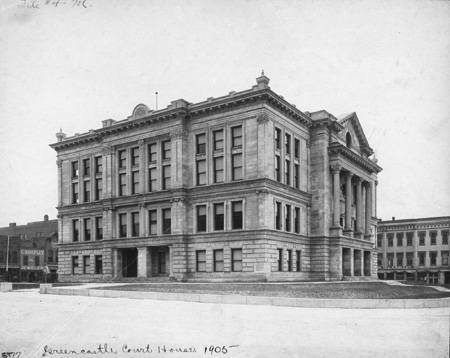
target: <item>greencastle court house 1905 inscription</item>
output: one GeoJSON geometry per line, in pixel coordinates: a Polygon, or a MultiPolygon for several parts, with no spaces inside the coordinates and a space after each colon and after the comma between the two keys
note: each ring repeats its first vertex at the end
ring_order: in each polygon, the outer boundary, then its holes
{"type": "Polygon", "coordinates": [[[145,279],[161,276],[179,280],[337,280],[344,278],[377,278],[376,224],[376,190],[379,167],[356,114],[352,113],[338,118],[324,110],[313,112],[303,112],[270,89],[268,77],[262,74],[251,89],[195,103],[181,99],[173,101],[164,109],[152,110],[143,104],[136,105],[130,117],[119,121],[108,119],[102,122],[102,128],[68,137],[63,132],[57,133],[57,142],[50,146],[56,150],[58,171],[59,279],[63,281],[98,281],[133,277],[145,279]]]}

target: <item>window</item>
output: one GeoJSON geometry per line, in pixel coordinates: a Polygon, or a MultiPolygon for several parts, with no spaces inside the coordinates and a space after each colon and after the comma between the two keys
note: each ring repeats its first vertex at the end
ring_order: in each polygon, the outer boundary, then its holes
{"type": "Polygon", "coordinates": [[[299,272],[301,271],[301,250],[296,250],[296,271],[299,272]]]}
{"type": "Polygon", "coordinates": [[[437,256],[437,252],[431,252],[429,253],[430,257],[430,266],[436,266],[437,256]]]}
{"type": "Polygon", "coordinates": [[[72,256],[72,274],[75,274],[76,272],[77,267],[78,269],[78,256],[72,256]]]}
{"type": "Polygon", "coordinates": [[[204,133],[196,135],[196,153],[197,155],[206,153],[206,135],[207,134],[204,133]]]}
{"type": "Polygon", "coordinates": [[[132,174],[132,181],[131,194],[135,194],[139,192],[139,171],[134,171],[130,174],[132,174]]]}
{"type": "Polygon", "coordinates": [[[291,272],[292,270],[292,250],[289,250],[288,248],[287,253],[287,261],[288,271],[291,272]]]}
{"type": "Polygon", "coordinates": [[[430,245],[436,245],[436,240],[437,232],[435,231],[430,231],[430,245]]]}
{"type": "Polygon", "coordinates": [[[74,179],[78,178],[79,172],[79,165],[78,161],[73,161],[71,164],[72,179],[74,179]]]}
{"type": "Polygon", "coordinates": [[[196,253],[196,271],[199,272],[206,272],[206,251],[204,250],[197,250],[196,253]]]}
{"type": "Polygon", "coordinates": [[[275,213],[275,227],[277,230],[281,230],[281,204],[280,202],[276,202],[275,213]]]}
{"type": "Polygon", "coordinates": [[[206,205],[199,205],[196,207],[197,219],[197,232],[206,232],[207,224],[206,209],[206,205]]]}
{"type": "Polygon", "coordinates": [[[413,238],[413,232],[407,232],[406,235],[407,242],[407,246],[412,246],[413,238]]]}
{"type": "Polygon", "coordinates": [[[383,235],[384,234],[377,234],[377,247],[382,247],[383,235]]]}
{"type": "Polygon", "coordinates": [[[389,234],[387,235],[388,239],[388,246],[391,247],[393,246],[393,234],[389,234]]]}
{"type": "Polygon", "coordinates": [[[90,159],[88,158],[83,160],[83,176],[85,177],[90,176],[90,159]]]}
{"type": "Polygon", "coordinates": [[[295,233],[299,233],[300,231],[300,208],[296,207],[295,206],[294,213],[294,231],[295,233]]]}
{"type": "Polygon", "coordinates": [[[170,164],[162,167],[163,171],[162,182],[162,189],[165,190],[169,188],[170,188],[171,170],[170,164]]]}
{"type": "Polygon", "coordinates": [[[102,217],[96,217],[95,220],[95,228],[96,240],[102,240],[103,238],[103,228],[102,217]]]}
{"type": "Polygon", "coordinates": [[[162,155],[162,160],[169,160],[171,157],[171,144],[170,140],[166,140],[168,141],[164,141],[161,143],[162,155]]]}
{"type": "Polygon", "coordinates": [[[169,208],[162,210],[163,229],[163,234],[171,234],[171,209],[169,208]]]}
{"type": "Polygon", "coordinates": [[[425,252],[418,252],[419,264],[420,266],[424,266],[425,264],[425,252]]]}
{"type": "Polygon", "coordinates": [[[90,181],[84,181],[84,186],[83,201],[85,202],[89,202],[90,200],[90,181]]]}
{"type": "Polygon", "coordinates": [[[277,249],[278,253],[278,271],[283,271],[283,249],[279,248],[277,249]]]}
{"type": "Polygon", "coordinates": [[[156,143],[152,143],[148,145],[148,161],[151,163],[153,163],[157,161],[157,145],[156,143]]]}
{"type": "Polygon", "coordinates": [[[149,171],[149,191],[151,192],[156,190],[157,174],[157,169],[155,168],[150,168],[149,171]]]}
{"type": "Polygon", "coordinates": [[[206,160],[202,159],[203,160],[197,160],[196,163],[197,179],[196,177],[197,185],[205,185],[206,183],[206,160]]]}
{"type": "Polygon", "coordinates": [[[285,153],[286,155],[290,155],[291,151],[291,136],[289,134],[285,133],[285,153]]]}
{"type": "Polygon", "coordinates": [[[40,266],[40,257],[36,255],[34,261],[35,266],[40,266]]]}
{"type": "Polygon", "coordinates": [[[290,185],[290,162],[291,161],[287,160],[285,162],[285,183],[286,185],[290,185]]]}
{"type": "Polygon", "coordinates": [[[96,179],[95,180],[95,200],[101,200],[102,198],[102,179],[100,178],[96,179]]]}
{"type": "Polygon", "coordinates": [[[352,144],[352,140],[351,135],[349,132],[347,132],[346,137],[346,145],[349,149],[350,148],[352,144]]]}
{"type": "Polygon", "coordinates": [[[236,154],[233,154],[232,157],[232,180],[241,180],[242,178],[242,154],[240,153],[236,154]]]}
{"type": "Polygon", "coordinates": [[[126,174],[124,173],[120,174],[119,175],[119,196],[122,196],[126,195],[126,174]]]}
{"type": "Polygon", "coordinates": [[[118,161],[119,169],[125,169],[126,167],[126,150],[120,150],[118,153],[118,161]]]}
{"type": "Polygon", "coordinates": [[[242,147],[242,126],[231,127],[232,141],[232,147],[235,148],[242,147]]]}
{"type": "Polygon", "coordinates": [[[102,255],[95,255],[95,274],[102,274],[103,272],[103,266],[102,255]]]}
{"type": "Polygon", "coordinates": [[[100,155],[99,157],[95,157],[94,160],[95,170],[95,174],[101,174],[102,172],[102,158],[100,155]]]}
{"type": "Polygon", "coordinates": [[[126,213],[122,213],[120,214],[119,215],[119,237],[126,237],[127,235],[127,215],[126,213]]]}
{"type": "Polygon", "coordinates": [[[388,268],[392,268],[393,267],[394,255],[393,253],[388,253],[387,256],[387,260],[388,268]]]}
{"type": "Polygon", "coordinates": [[[224,204],[222,203],[216,203],[218,204],[214,204],[213,208],[214,214],[214,230],[217,231],[224,230],[224,204]]]}
{"type": "Polygon", "coordinates": [[[79,200],[78,185],[78,183],[72,183],[72,202],[73,204],[77,204],[79,200]]]}
{"type": "Polygon", "coordinates": [[[277,128],[275,128],[275,149],[280,150],[281,148],[281,129],[277,128]]]}
{"type": "MultiPolygon", "coordinates": [[[[18,251],[12,251],[12,256],[11,261],[13,264],[17,264],[18,262],[18,251]]],[[[49,251],[49,255],[54,253],[51,251],[49,251]]],[[[52,255],[52,260],[49,260],[49,262],[53,262],[53,257],[52,255]]]]}
{"type": "Polygon", "coordinates": [[[413,266],[413,253],[406,253],[406,265],[409,266],[413,266]]]}
{"type": "Polygon", "coordinates": [[[426,232],[424,231],[420,231],[419,233],[418,231],[419,240],[419,244],[420,246],[424,246],[425,244],[425,238],[426,232]]]}
{"type": "Polygon", "coordinates": [[[448,243],[449,231],[447,230],[443,230],[441,231],[442,241],[442,245],[448,245],[448,243]]]}
{"type": "Polygon", "coordinates": [[[298,189],[299,189],[299,166],[298,164],[294,164],[294,187],[298,189]]]}
{"type": "Polygon", "coordinates": [[[232,206],[232,229],[242,229],[243,227],[243,220],[242,201],[231,202],[232,206]]]}
{"type": "Polygon", "coordinates": [[[28,257],[29,256],[25,255],[23,257],[23,264],[24,266],[28,266],[29,260],[28,261],[28,257]]]}
{"type": "Polygon", "coordinates": [[[214,183],[220,183],[224,181],[224,170],[223,157],[214,157],[213,161],[214,171],[214,183]]]}
{"type": "Polygon", "coordinates": [[[139,147],[135,147],[131,148],[131,166],[134,167],[139,166],[139,147]]]}
{"type": "Polygon", "coordinates": [[[90,218],[86,218],[83,220],[84,232],[84,241],[90,241],[91,239],[91,222],[90,218]]]}
{"type": "Polygon", "coordinates": [[[214,272],[223,272],[224,270],[224,263],[223,250],[219,249],[221,250],[214,250],[213,253],[213,258],[214,272]]]}
{"type": "Polygon", "coordinates": [[[441,251],[441,256],[442,266],[448,266],[449,264],[449,251],[441,251]]]}
{"type": "Polygon", "coordinates": [[[280,158],[277,154],[275,157],[275,177],[276,181],[281,182],[281,163],[280,158]]]}
{"type": "Polygon", "coordinates": [[[382,267],[382,261],[383,255],[382,253],[378,253],[377,256],[377,263],[378,267],[382,267]]]}
{"type": "Polygon", "coordinates": [[[90,256],[86,256],[88,255],[84,256],[83,257],[83,274],[85,274],[89,273],[90,265],[90,256]]]}
{"type": "Polygon", "coordinates": [[[285,208],[285,231],[290,232],[291,230],[291,205],[286,205],[285,208]]]}
{"type": "Polygon", "coordinates": [[[72,241],[75,242],[79,241],[79,221],[78,219],[74,219],[73,221],[72,219],[72,241]]]}
{"type": "Polygon", "coordinates": [[[399,247],[403,246],[403,233],[398,233],[396,234],[397,240],[397,246],[399,247]]]}
{"type": "Polygon", "coordinates": [[[238,272],[242,271],[242,249],[233,249],[231,250],[232,256],[232,271],[234,272],[238,272]]]}
{"type": "Polygon", "coordinates": [[[397,266],[403,266],[403,253],[397,253],[397,266]]]}
{"type": "Polygon", "coordinates": [[[139,222],[139,212],[133,212],[132,214],[131,212],[132,230],[132,236],[134,237],[139,236],[139,229],[140,231],[139,222]]]}
{"type": "Polygon", "coordinates": [[[149,235],[156,235],[157,233],[157,210],[150,210],[149,213],[149,235]]]}
{"type": "Polygon", "coordinates": [[[294,157],[297,159],[301,158],[300,157],[300,141],[299,139],[295,139],[294,142],[294,157]]]}
{"type": "Polygon", "coordinates": [[[214,142],[213,146],[213,150],[216,151],[223,150],[224,148],[224,132],[221,128],[221,130],[217,130],[213,132],[213,142],[214,142]]]}

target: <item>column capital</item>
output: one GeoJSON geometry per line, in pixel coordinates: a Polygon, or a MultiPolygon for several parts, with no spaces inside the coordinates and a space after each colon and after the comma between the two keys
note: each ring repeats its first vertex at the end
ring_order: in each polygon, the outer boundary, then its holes
{"type": "Polygon", "coordinates": [[[170,136],[171,140],[182,139],[187,139],[188,134],[187,133],[183,128],[175,128],[170,132],[170,136]]]}
{"type": "Polygon", "coordinates": [[[341,171],[342,167],[340,164],[332,164],[331,166],[331,170],[333,173],[337,173],[335,172],[339,173],[341,171]]]}
{"type": "Polygon", "coordinates": [[[107,144],[105,144],[102,146],[102,150],[101,150],[103,155],[109,155],[114,153],[115,147],[111,145],[107,144]]]}
{"type": "Polygon", "coordinates": [[[268,115],[266,114],[268,113],[262,113],[260,114],[259,114],[257,118],[257,122],[261,124],[265,124],[269,122],[270,120],[268,115]]]}
{"type": "Polygon", "coordinates": [[[144,141],[145,140],[142,139],[138,140],[138,144],[139,146],[143,146],[144,145],[144,141]]]}
{"type": "Polygon", "coordinates": [[[353,175],[355,183],[357,184],[361,184],[363,180],[361,179],[362,178],[356,175],[353,175]]]}
{"type": "Polygon", "coordinates": [[[59,158],[56,162],[58,168],[61,168],[62,166],[62,160],[60,159],[59,158]]]}

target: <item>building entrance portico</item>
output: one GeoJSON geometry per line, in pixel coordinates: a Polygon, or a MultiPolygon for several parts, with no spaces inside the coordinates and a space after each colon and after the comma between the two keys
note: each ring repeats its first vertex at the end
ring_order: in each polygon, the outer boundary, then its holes
{"type": "Polygon", "coordinates": [[[170,246],[153,246],[149,247],[142,247],[138,248],[138,277],[143,278],[167,276],[168,277],[171,273],[171,269],[170,246]]]}

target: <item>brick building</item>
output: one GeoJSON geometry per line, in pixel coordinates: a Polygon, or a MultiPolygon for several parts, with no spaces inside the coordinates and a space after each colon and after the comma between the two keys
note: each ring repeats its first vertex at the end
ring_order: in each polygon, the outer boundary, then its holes
{"type": "Polygon", "coordinates": [[[368,158],[373,154],[355,112],[338,118],[324,110],[311,113],[303,112],[270,89],[268,78],[262,74],[252,88],[194,104],[181,99],[173,101],[166,109],[152,110],[142,104],[136,106],[128,118],[119,121],[104,119],[102,128],[68,137],[62,132],[57,134],[58,141],[50,146],[57,151],[59,231],[59,280],[108,280],[129,277],[145,278],[163,276],[183,280],[336,280],[345,277],[376,277],[376,253],[374,242],[376,227],[376,192],[377,174],[381,169],[374,159],[368,158]]]}
{"type": "Polygon", "coordinates": [[[449,243],[450,221],[450,216],[444,217],[435,217],[397,220],[379,221],[377,238],[378,256],[378,277],[384,279],[390,279],[420,281],[432,284],[450,284],[450,272],[449,257],[450,247],[449,243]]]}
{"type": "Polygon", "coordinates": [[[4,227],[0,228],[0,275],[3,279],[11,281],[44,281],[45,268],[48,267],[47,279],[50,281],[56,281],[57,277],[57,272],[58,256],[57,252],[58,236],[58,220],[50,220],[46,214],[43,221],[30,222],[25,225],[16,225],[16,223],[10,223],[8,227],[4,227]]]}

